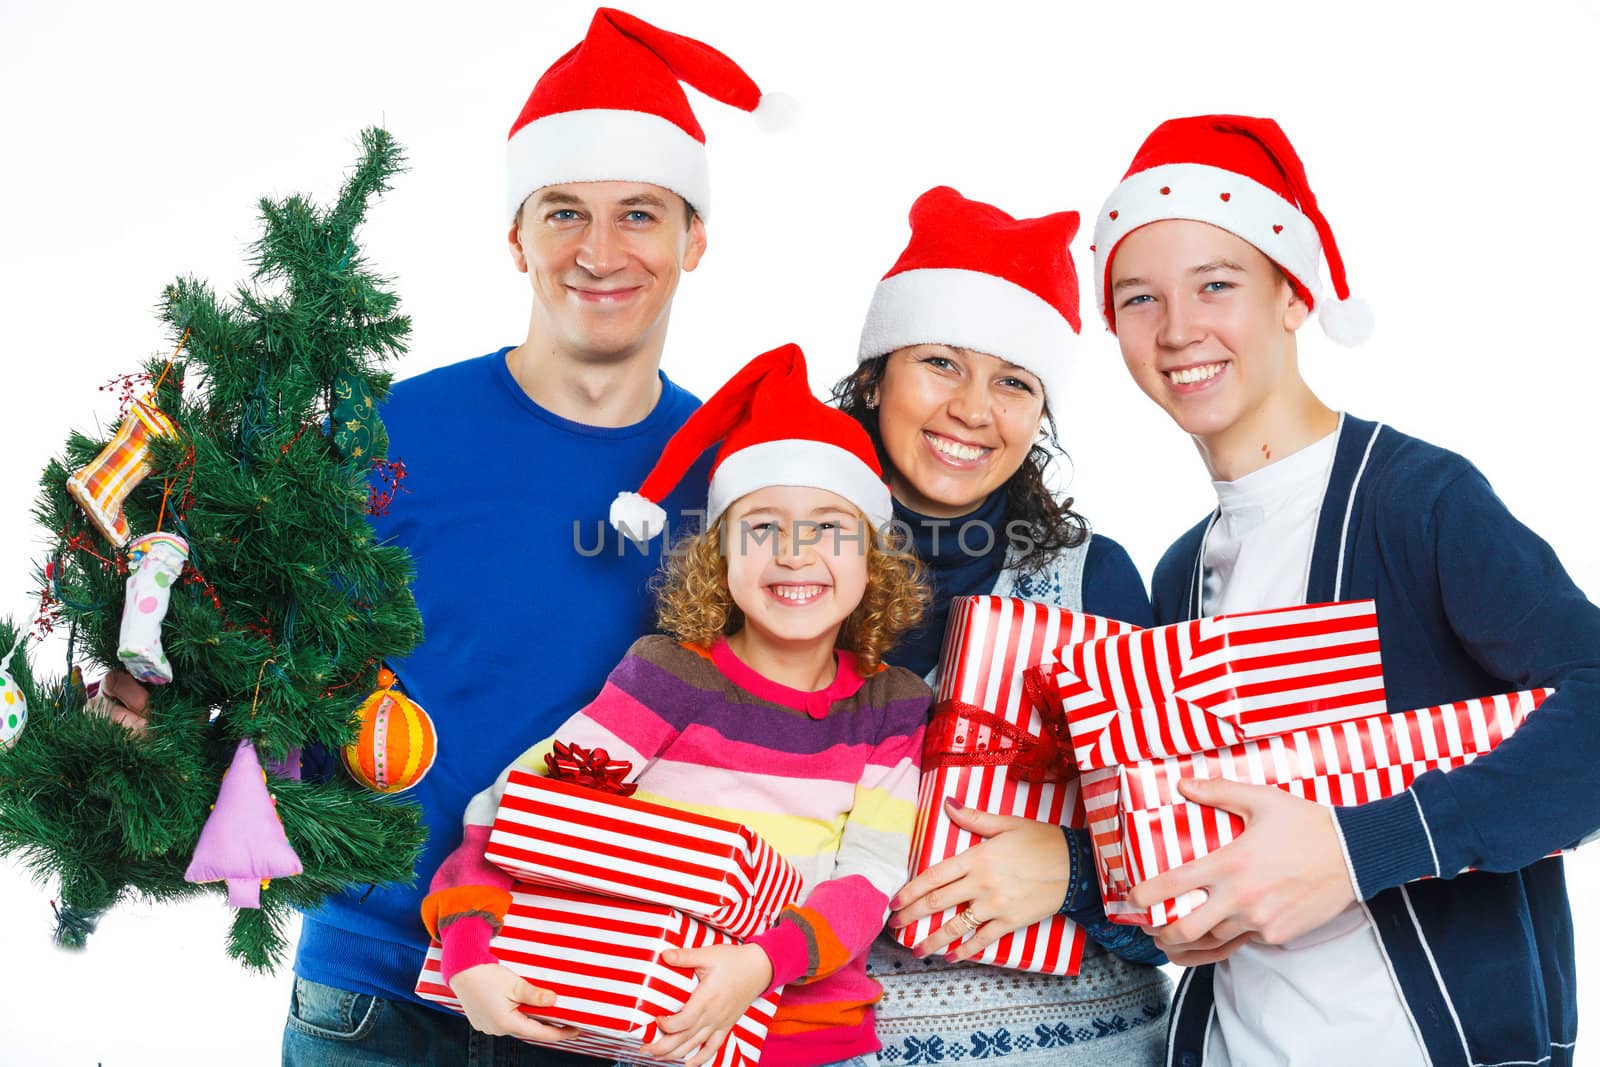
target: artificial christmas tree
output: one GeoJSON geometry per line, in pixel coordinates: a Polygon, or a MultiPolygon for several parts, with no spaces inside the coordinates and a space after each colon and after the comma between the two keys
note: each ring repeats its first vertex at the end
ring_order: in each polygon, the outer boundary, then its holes
{"type": "MultiPolygon", "coordinates": [[[[8,674],[32,713],[25,730],[0,755],[0,852],[19,855],[41,879],[60,879],[63,943],[81,942],[95,915],[131,893],[159,901],[232,887],[240,908],[228,950],[254,968],[280,960],[288,908],[310,906],[347,887],[411,879],[423,832],[413,805],[366,789],[343,774],[301,777],[297,753],[308,745],[336,752],[355,738],[355,711],[371,693],[383,661],[410,651],[422,629],[409,589],[410,562],[402,549],[375,543],[366,516],[375,499],[389,506],[401,467],[386,459],[387,440],[373,410],[391,381],[380,365],[401,353],[409,327],[385,281],[364,264],[354,236],[369,203],[401,166],[401,152],[384,130],[363,133],[363,154],[330,210],[299,197],[260,202],[264,231],[252,248],[253,279],[224,302],[199,280],[182,279],[167,290],[160,308],[178,349],[129,379],[128,406],[111,441],[76,434],[45,472],[35,512],[55,545],[42,572],[40,636],[59,626],[68,631],[66,678],[38,685],[25,655],[11,656],[8,674]],[[149,688],[149,728],[141,736],[84,709],[74,658],[102,669],[133,667],[149,688]],[[244,778],[218,793],[230,763],[236,775],[266,777],[267,797],[244,778]],[[240,885],[268,877],[256,908],[240,885]],[[274,852],[264,867],[248,838],[254,833],[274,852]],[[215,804],[219,809],[200,856],[195,851],[215,804]],[[212,888],[184,879],[192,864],[197,878],[220,879],[212,888]],[[274,811],[289,851],[277,846],[274,811]]],[[[16,631],[0,625],[0,647],[11,647],[16,631]]]]}

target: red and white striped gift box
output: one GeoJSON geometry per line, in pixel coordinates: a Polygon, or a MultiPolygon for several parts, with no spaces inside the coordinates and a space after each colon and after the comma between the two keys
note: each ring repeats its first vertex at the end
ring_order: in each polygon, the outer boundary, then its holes
{"type": "Polygon", "coordinates": [[[578,889],[656,904],[683,911],[742,940],[767,929],[783,907],[800,898],[801,876],[768,842],[740,824],[649,801],[613,795],[518,769],[511,772],[486,850],[486,858],[521,881],[578,889]]]}
{"type": "Polygon", "coordinates": [[[1061,651],[1061,665],[1052,687],[1067,717],[1076,765],[1084,770],[1218,748],[1254,738],[1383,712],[1386,708],[1375,605],[1369,600],[1215,616],[1091,641],[1061,651]]]}
{"type": "MultiPolygon", "coordinates": [[[[957,599],[953,604],[941,656],[941,679],[929,741],[937,734],[941,715],[950,716],[944,736],[966,754],[941,756],[930,748],[921,778],[910,865],[911,877],[973,845],[979,839],[952,823],[943,805],[948,797],[967,807],[1065,825],[1084,826],[1076,779],[1069,774],[1060,781],[1028,781],[1003,760],[1018,734],[1040,737],[1044,724],[1023,683],[1028,669],[1051,662],[1061,645],[1131,629],[1127,624],[1017,599],[987,596],[957,599]]],[[[975,957],[982,962],[1041,973],[1076,974],[1085,943],[1085,933],[1066,917],[1058,916],[1005,936],[975,957]]],[[[956,915],[952,908],[894,932],[901,943],[911,948],[956,915]]]]}
{"type": "MultiPolygon", "coordinates": [[[[693,972],[665,965],[659,958],[665,950],[735,943],[734,938],[671,908],[566,889],[516,883],[512,888],[513,902],[500,933],[491,941],[491,949],[503,964],[533,984],[556,992],[555,1006],[523,1010],[536,1019],[579,1027],[579,1037],[550,1046],[640,1064],[678,1065],[683,1061],[643,1058],[638,1050],[658,1036],[657,1019],[680,1011],[698,982],[693,972]]],[[[778,989],[758,999],[738,1022],[711,1063],[715,1067],[749,1067],[756,1064],[777,1006],[778,989]]],[[[420,997],[460,1011],[460,1004],[440,975],[441,946],[432,942],[415,990],[420,997]]]]}
{"type": "Polygon", "coordinates": [[[1330,806],[1358,804],[1401,793],[1423,772],[1457,768],[1496,746],[1514,731],[1552,690],[1540,689],[1300,729],[1223,748],[1089,770],[1082,773],[1083,802],[1096,848],[1096,861],[1108,917],[1117,922],[1158,927],[1190,913],[1206,898],[1202,889],[1140,911],[1125,900],[1134,885],[1223,846],[1244,830],[1238,815],[1189,802],[1177,792],[1177,782],[1184,777],[1222,778],[1277,786],[1294,795],[1330,806]]]}

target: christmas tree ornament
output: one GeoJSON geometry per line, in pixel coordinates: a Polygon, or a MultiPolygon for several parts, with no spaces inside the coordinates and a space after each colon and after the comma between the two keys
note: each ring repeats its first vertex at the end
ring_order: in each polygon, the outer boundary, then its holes
{"type": "Polygon", "coordinates": [[[161,643],[161,625],[169,606],[171,591],[188,557],[188,545],[183,539],[171,534],[158,532],[140,536],[129,545],[129,571],[121,625],[118,657],[127,672],[144,684],[165,684],[172,681],[172,669],[161,643]]]}
{"type": "Polygon", "coordinates": [[[342,372],[333,381],[334,402],[330,414],[330,419],[335,447],[347,458],[361,460],[372,454],[372,430],[374,419],[374,404],[371,392],[363,379],[358,376],[342,372]]]}
{"type": "Polygon", "coordinates": [[[121,546],[129,540],[129,530],[122,504],[127,496],[151,471],[148,460],[149,440],[152,436],[173,436],[177,432],[174,423],[157,408],[153,392],[134,403],[113,438],[91,462],[75,472],[66,480],[67,491],[101,533],[114,545],[121,546]]]}
{"type": "Polygon", "coordinates": [[[28,712],[26,696],[11,675],[10,664],[21,649],[26,638],[26,633],[19,635],[11,650],[0,661],[0,751],[9,748],[15,743],[26,725],[28,712]]]}
{"type": "Polygon", "coordinates": [[[343,759],[351,775],[367,788],[380,793],[400,793],[417,784],[431,768],[435,756],[436,744],[433,724],[424,710],[402,693],[395,691],[396,676],[386,668],[380,669],[377,690],[369,696],[358,711],[359,731],[357,738],[343,749],[343,759]]]}
{"type": "Polygon", "coordinates": [[[231,908],[260,908],[261,893],[272,879],[302,874],[302,863],[288,840],[252,741],[240,740],[230,765],[224,773],[213,809],[205,824],[184,877],[187,882],[202,883],[226,881],[231,908]]]}
{"type": "Polygon", "coordinates": [[[89,698],[81,667],[74,663],[56,699],[57,712],[64,715],[72,714],[86,707],[89,698]]]}

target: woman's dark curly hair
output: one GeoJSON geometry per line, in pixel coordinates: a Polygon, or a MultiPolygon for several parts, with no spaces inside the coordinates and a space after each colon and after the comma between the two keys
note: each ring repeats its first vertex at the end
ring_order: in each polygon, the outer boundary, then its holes
{"type": "MultiPolygon", "coordinates": [[[[1044,482],[1045,471],[1054,456],[1063,453],[1057,438],[1055,424],[1046,402],[1039,440],[1033,444],[1021,465],[1006,484],[1005,524],[1008,531],[1013,521],[1027,524],[1029,547],[1017,563],[1024,573],[1042,570],[1060,549],[1079,546],[1089,538],[1089,522],[1072,509],[1073,497],[1057,498],[1044,482]]],[[[893,468],[880,434],[878,410],[866,402],[879,389],[889,356],[883,355],[864,362],[854,372],[837,382],[832,389],[832,400],[838,408],[861,424],[868,434],[886,473],[893,468]]]]}

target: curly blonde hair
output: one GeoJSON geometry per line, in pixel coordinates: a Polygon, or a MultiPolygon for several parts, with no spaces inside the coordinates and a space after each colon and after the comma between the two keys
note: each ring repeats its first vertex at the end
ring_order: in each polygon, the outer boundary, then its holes
{"type": "MultiPolygon", "coordinates": [[[[870,531],[867,537],[866,586],[860,603],[842,624],[835,645],[853,652],[863,675],[878,671],[884,654],[920,622],[932,599],[923,564],[905,547],[861,517],[863,527],[870,531]]],[[[727,564],[723,548],[725,532],[724,517],[719,517],[708,530],[682,538],[669,552],[666,565],[653,584],[656,592],[658,626],[682,642],[709,647],[717,636],[737,633],[745,623],[744,613],[733,600],[727,581],[727,564]]]]}

